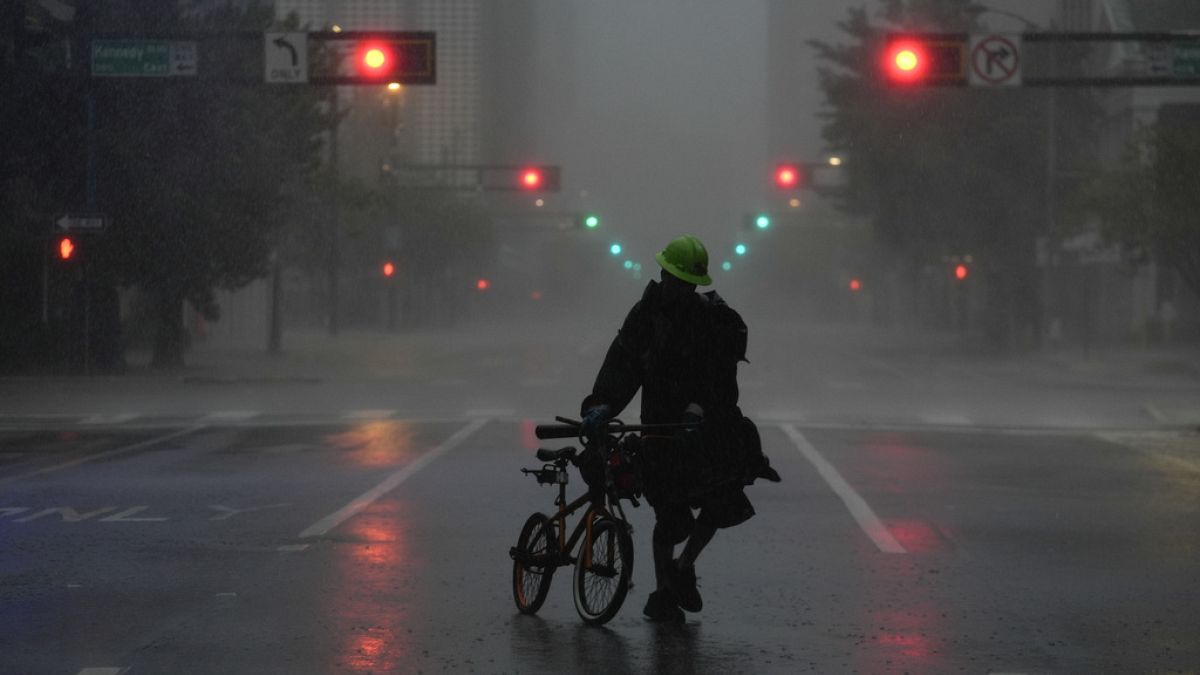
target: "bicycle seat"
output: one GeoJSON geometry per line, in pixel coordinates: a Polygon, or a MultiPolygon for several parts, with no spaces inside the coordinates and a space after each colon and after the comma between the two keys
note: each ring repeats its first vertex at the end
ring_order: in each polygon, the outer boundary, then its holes
{"type": "Polygon", "coordinates": [[[544,462],[553,462],[561,459],[570,460],[574,460],[576,453],[576,448],[572,447],[567,447],[556,450],[552,449],[538,448],[536,455],[537,459],[544,462]]]}

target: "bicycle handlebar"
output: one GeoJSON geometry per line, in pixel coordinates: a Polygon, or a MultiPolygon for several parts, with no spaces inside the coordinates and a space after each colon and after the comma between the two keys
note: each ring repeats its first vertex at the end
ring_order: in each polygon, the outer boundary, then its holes
{"type": "MultiPolygon", "coordinates": [[[[577,438],[580,433],[581,422],[563,417],[554,418],[564,424],[550,425],[536,425],[535,430],[535,435],[538,439],[577,438]]],[[[604,428],[604,432],[626,432],[671,431],[698,427],[700,423],[678,423],[627,425],[617,420],[607,422],[604,428]]]]}

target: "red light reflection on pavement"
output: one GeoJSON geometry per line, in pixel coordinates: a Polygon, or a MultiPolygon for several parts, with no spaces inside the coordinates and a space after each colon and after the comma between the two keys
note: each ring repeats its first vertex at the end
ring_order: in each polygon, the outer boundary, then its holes
{"type": "Polygon", "coordinates": [[[903,547],[909,553],[927,552],[936,550],[943,547],[944,543],[942,538],[929,523],[918,520],[886,520],[885,524],[890,533],[903,547]]]}
{"type": "Polygon", "coordinates": [[[409,626],[406,608],[410,602],[399,595],[411,586],[410,579],[421,571],[414,570],[408,545],[406,502],[385,500],[376,503],[347,522],[346,542],[338,545],[332,588],[329,595],[333,604],[331,615],[335,618],[337,631],[345,636],[337,653],[334,671],[349,669],[354,672],[398,672],[407,659],[411,647],[408,642],[409,626]]]}
{"type": "Polygon", "coordinates": [[[941,566],[931,560],[947,552],[948,538],[938,523],[930,521],[928,508],[935,507],[952,479],[947,463],[903,432],[866,435],[859,447],[862,451],[848,479],[861,489],[865,498],[876,508],[887,529],[906,551],[905,555],[882,555],[871,547],[862,546],[859,560],[864,576],[863,600],[866,607],[859,620],[866,641],[859,653],[855,670],[866,673],[889,672],[933,673],[947,671],[946,639],[951,628],[944,617],[947,608],[939,605],[937,587],[940,576],[929,576],[929,569],[941,566]]]}
{"type": "Polygon", "coordinates": [[[381,420],[361,423],[342,433],[326,436],[325,441],[336,449],[349,451],[346,456],[354,464],[365,467],[378,467],[395,465],[407,460],[415,459],[414,447],[414,431],[411,423],[405,421],[387,420],[381,420]]]}
{"type": "Polygon", "coordinates": [[[928,633],[927,618],[920,615],[931,609],[926,607],[921,609],[885,610],[875,612],[872,617],[879,629],[877,641],[880,646],[885,648],[885,655],[893,661],[900,660],[904,670],[909,670],[910,663],[912,672],[937,672],[936,662],[940,657],[932,639],[928,633]]]}

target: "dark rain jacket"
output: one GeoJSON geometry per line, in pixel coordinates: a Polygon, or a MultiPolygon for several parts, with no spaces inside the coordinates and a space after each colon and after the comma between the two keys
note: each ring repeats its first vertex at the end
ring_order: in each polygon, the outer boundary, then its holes
{"type": "Polygon", "coordinates": [[[682,422],[688,405],[696,402],[703,410],[704,424],[699,434],[677,434],[668,438],[647,437],[643,466],[646,482],[646,493],[652,504],[686,494],[694,496],[727,484],[740,490],[747,467],[745,452],[762,453],[752,423],[744,419],[738,405],[737,365],[746,358],[747,328],[741,317],[714,292],[690,293],[667,303],[658,281],[650,281],[640,301],[634,305],[609,348],[590,395],[584,399],[580,412],[600,403],[608,406],[613,417],[619,414],[641,388],[641,422],[649,424],[682,422]],[[753,432],[753,449],[744,437],[753,432]]]}
{"type": "Polygon", "coordinates": [[[689,402],[702,406],[706,420],[719,421],[741,419],[738,406],[737,363],[745,360],[747,329],[741,317],[714,292],[688,294],[670,303],[664,301],[660,282],[650,281],[640,301],[632,308],[607,353],[591,393],[582,403],[582,412],[597,404],[606,404],[615,417],[626,407],[641,387],[641,421],[648,424],[681,422],[689,402]]]}

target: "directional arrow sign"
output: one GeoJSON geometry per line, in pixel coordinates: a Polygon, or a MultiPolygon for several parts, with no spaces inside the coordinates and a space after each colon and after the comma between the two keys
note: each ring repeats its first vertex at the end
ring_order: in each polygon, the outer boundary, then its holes
{"type": "Polygon", "coordinates": [[[264,34],[265,66],[265,82],[270,83],[287,83],[300,84],[308,82],[308,60],[307,33],[299,32],[283,33],[269,32],[264,34]]]}
{"type": "Polygon", "coordinates": [[[1022,40],[1019,34],[971,34],[968,45],[968,58],[969,64],[968,83],[972,86],[1018,86],[1022,83],[1021,52],[1022,40]]]}
{"type": "Polygon", "coordinates": [[[84,215],[80,214],[68,214],[60,217],[55,220],[55,225],[58,230],[70,232],[99,232],[104,230],[107,224],[107,220],[104,216],[95,214],[84,215]]]}

